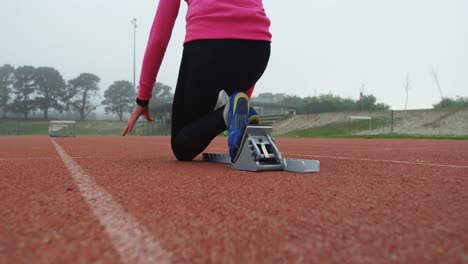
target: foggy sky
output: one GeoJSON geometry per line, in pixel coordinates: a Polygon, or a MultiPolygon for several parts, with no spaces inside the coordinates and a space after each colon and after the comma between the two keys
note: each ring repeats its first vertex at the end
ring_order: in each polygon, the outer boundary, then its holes
{"type": "MultiPolygon", "coordinates": [[[[408,72],[411,80],[408,109],[429,108],[440,100],[440,94],[431,75],[431,66],[436,70],[445,97],[468,96],[468,0],[394,0],[390,1],[370,0],[336,0],[318,1],[308,0],[282,1],[264,0],[265,9],[272,22],[272,53],[269,66],[253,95],[268,92],[305,96],[328,93],[358,99],[362,83],[366,84],[363,92],[374,94],[380,102],[388,104],[394,109],[403,109],[405,101],[404,83],[408,72]]],[[[129,21],[134,17],[138,19],[137,40],[137,83],[148,35],[159,0],[0,0],[0,65],[11,64],[16,67],[24,65],[56,67],[67,81],[83,72],[94,73],[102,79],[100,85],[102,93],[115,80],[133,80],[133,27],[129,21]]],[[[183,1],[167,52],[157,80],[175,88],[185,32],[185,19],[186,5],[183,1]]]]}

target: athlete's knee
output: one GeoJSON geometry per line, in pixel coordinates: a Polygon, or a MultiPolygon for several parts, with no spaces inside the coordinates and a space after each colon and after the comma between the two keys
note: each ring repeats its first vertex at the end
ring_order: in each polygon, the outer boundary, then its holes
{"type": "Polygon", "coordinates": [[[172,149],[174,154],[177,160],[182,161],[191,161],[197,156],[190,153],[184,148],[180,146],[174,146],[173,144],[172,149]]]}
{"type": "Polygon", "coordinates": [[[194,146],[192,146],[193,144],[190,139],[182,135],[180,135],[172,140],[171,139],[171,144],[172,150],[177,160],[182,161],[191,161],[199,154],[194,151],[194,146]]]}

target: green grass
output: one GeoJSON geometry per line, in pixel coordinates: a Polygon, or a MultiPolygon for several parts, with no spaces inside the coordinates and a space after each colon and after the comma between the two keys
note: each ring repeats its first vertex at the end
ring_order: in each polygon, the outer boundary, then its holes
{"type": "MultiPolygon", "coordinates": [[[[320,127],[300,130],[278,136],[281,137],[318,138],[368,138],[391,139],[445,139],[468,140],[468,135],[462,135],[458,136],[450,135],[429,135],[407,134],[388,133],[384,134],[360,135],[353,134],[357,132],[366,132],[369,128],[369,121],[361,120],[363,121],[343,122],[335,123],[320,127]]],[[[48,135],[48,129],[49,121],[41,120],[0,120],[0,135],[48,135]]],[[[77,122],[76,129],[76,135],[120,135],[125,125],[125,122],[109,121],[85,121],[81,122],[77,122]]],[[[372,120],[372,129],[375,129],[389,126],[388,120],[376,118],[372,120]]],[[[139,122],[134,129],[139,136],[147,130],[146,122],[139,122]]],[[[160,134],[169,135],[169,127],[161,128],[161,125],[155,123],[156,134],[160,134]]]]}
{"type": "Polygon", "coordinates": [[[0,135],[48,135],[48,121],[28,121],[6,120],[0,120],[0,135]]]}
{"type": "MultiPolygon", "coordinates": [[[[347,122],[340,122],[334,123],[320,127],[299,130],[280,135],[279,137],[311,138],[370,138],[393,139],[449,139],[466,140],[468,139],[468,135],[430,135],[408,134],[399,134],[395,133],[358,135],[353,133],[369,131],[369,122],[364,120],[359,121],[347,122]]],[[[375,129],[389,126],[388,120],[376,118],[372,120],[372,129],[375,129]]]]}
{"type": "MultiPolygon", "coordinates": [[[[26,121],[20,120],[0,120],[0,135],[48,135],[48,131],[49,121],[43,120],[30,120],[26,121]]],[[[85,121],[81,122],[77,122],[76,127],[76,135],[120,135],[125,125],[125,122],[107,121],[85,121]]]]}
{"type": "MultiPolygon", "coordinates": [[[[0,120],[0,136],[5,135],[16,136],[39,135],[48,135],[48,131],[49,121],[45,120],[13,120],[9,119],[5,120],[0,120]]],[[[109,121],[78,121],[76,124],[76,136],[97,135],[107,136],[110,135],[121,135],[122,132],[127,122],[109,121]]],[[[170,126],[166,124],[155,123],[148,125],[146,121],[140,121],[135,125],[133,130],[138,135],[146,135],[146,132],[158,135],[170,135],[170,126]]]]}
{"type": "Polygon", "coordinates": [[[121,135],[122,131],[125,126],[125,122],[109,121],[83,121],[81,122],[77,122],[76,129],[76,135],[121,135]]]}
{"type": "MultiPolygon", "coordinates": [[[[357,120],[359,121],[345,122],[338,122],[330,124],[320,127],[311,128],[307,129],[294,131],[286,134],[281,135],[281,137],[308,137],[341,138],[355,136],[351,134],[362,131],[365,131],[369,129],[369,121],[363,120],[357,120]]],[[[372,129],[380,128],[387,126],[388,122],[382,118],[376,118],[372,120],[372,129]]]]}

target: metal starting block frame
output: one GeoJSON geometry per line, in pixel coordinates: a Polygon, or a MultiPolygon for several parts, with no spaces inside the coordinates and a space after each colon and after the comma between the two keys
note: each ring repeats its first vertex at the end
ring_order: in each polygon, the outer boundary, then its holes
{"type": "Polygon", "coordinates": [[[275,140],[271,137],[272,127],[270,126],[247,126],[244,131],[239,150],[236,156],[231,160],[230,154],[222,153],[203,153],[203,160],[206,161],[231,164],[234,169],[249,171],[286,171],[304,173],[320,172],[320,162],[317,160],[308,160],[287,158],[283,158],[275,144],[275,140]]]}

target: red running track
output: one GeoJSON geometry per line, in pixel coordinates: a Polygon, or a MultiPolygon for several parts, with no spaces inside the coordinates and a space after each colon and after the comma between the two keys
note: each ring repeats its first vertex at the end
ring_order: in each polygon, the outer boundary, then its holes
{"type": "MultiPolygon", "coordinates": [[[[321,172],[317,174],[297,174],[285,172],[252,173],[232,170],[226,165],[201,162],[178,162],[173,159],[168,137],[88,137],[66,138],[30,137],[0,137],[0,263],[297,263],[468,263],[468,141],[417,140],[315,139],[277,139],[277,143],[284,156],[321,160],[321,172]]],[[[226,140],[220,137],[208,148],[209,152],[226,152],[226,140]]]]}

